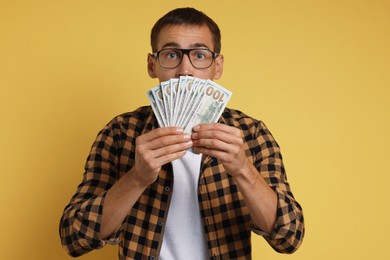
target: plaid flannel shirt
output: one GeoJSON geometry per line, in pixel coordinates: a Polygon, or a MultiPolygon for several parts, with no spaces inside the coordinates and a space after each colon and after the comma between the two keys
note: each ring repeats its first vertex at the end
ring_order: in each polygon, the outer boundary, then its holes
{"type": "MultiPolygon", "coordinates": [[[[120,177],[128,172],[134,164],[135,150],[135,141],[138,136],[159,127],[150,106],[140,108],[135,111],[117,116],[99,132],[88,157],[82,182],[64,211],[60,224],[60,236],[63,247],[72,256],[78,256],[111,242],[119,243],[119,259],[158,259],[174,181],[171,164],[164,165],[156,181],[145,190],[111,239],[104,242],[100,237],[100,228],[106,192],[120,177]]],[[[203,156],[198,187],[198,198],[204,231],[210,259],[251,259],[251,231],[264,236],[268,243],[278,252],[293,253],[300,245],[304,235],[304,229],[302,209],[294,198],[287,181],[279,146],[263,123],[252,118],[239,111],[226,108],[218,122],[242,129],[246,153],[262,176],[278,196],[277,219],[273,232],[268,236],[253,224],[243,198],[233,179],[224,169],[217,159],[209,156],[203,156]]]]}

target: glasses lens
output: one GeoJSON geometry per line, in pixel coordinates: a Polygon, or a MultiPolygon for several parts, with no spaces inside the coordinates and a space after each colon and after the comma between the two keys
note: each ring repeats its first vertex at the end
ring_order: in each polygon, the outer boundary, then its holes
{"type": "Polygon", "coordinates": [[[213,53],[210,51],[206,49],[194,49],[190,51],[189,56],[193,66],[196,68],[202,69],[203,68],[207,68],[212,64],[213,60],[213,53]]]}
{"type": "Polygon", "coordinates": [[[160,51],[159,56],[159,61],[161,66],[167,68],[173,68],[177,67],[180,63],[183,55],[181,51],[180,50],[172,49],[168,49],[160,51]]]}

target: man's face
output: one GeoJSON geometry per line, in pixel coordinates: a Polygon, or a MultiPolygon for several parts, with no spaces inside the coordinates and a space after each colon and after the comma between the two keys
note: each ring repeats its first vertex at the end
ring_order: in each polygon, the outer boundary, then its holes
{"type": "MultiPolygon", "coordinates": [[[[194,48],[206,48],[214,52],[214,47],[212,35],[208,27],[206,26],[193,26],[173,25],[163,27],[158,36],[157,43],[157,51],[166,48],[191,49],[194,48]]],[[[158,78],[160,82],[181,76],[187,75],[203,79],[218,79],[221,77],[223,69],[223,56],[219,55],[214,61],[210,67],[205,69],[197,69],[193,67],[187,55],[184,55],[181,63],[178,67],[171,69],[161,67],[156,57],[149,54],[148,57],[148,73],[153,78],[158,78]]]]}

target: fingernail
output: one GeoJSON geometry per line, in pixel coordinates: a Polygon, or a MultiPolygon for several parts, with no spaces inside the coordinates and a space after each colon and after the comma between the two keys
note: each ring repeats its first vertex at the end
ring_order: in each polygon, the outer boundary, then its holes
{"type": "Polygon", "coordinates": [[[176,131],[179,133],[183,133],[185,131],[181,128],[176,128],[176,131]]]}
{"type": "Polygon", "coordinates": [[[201,126],[197,125],[193,127],[194,132],[195,131],[200,129],[200,127],[201,126]]]}
{"type": "Polygon", "coordinates": [[[198,133],[192,133],[192,136],[190,136],[194,139],[196,139],[198,137],[198,133]]]}
{"type": "Polygon", "coordinates": [[[183,136],[184,140],[190,140],[191,139],[191,135],[189,134],[184,134],[183,136]]]}

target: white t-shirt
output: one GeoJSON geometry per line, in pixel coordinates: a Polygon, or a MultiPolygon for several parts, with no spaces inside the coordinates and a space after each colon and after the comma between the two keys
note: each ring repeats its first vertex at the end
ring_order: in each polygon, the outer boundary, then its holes
{"type": "Polygon", "coordinates": [[[160,259],[165,260],[185,259],[187,260],[192,259],[196,260],[209,259],[202,224],[197,195],[199,175],[200,173],[201,155],[197,155],[187,151],[185,156],[172,162],[174,178],[173,192],[164,233],[162,246],[160,255],[160,259]]]}

